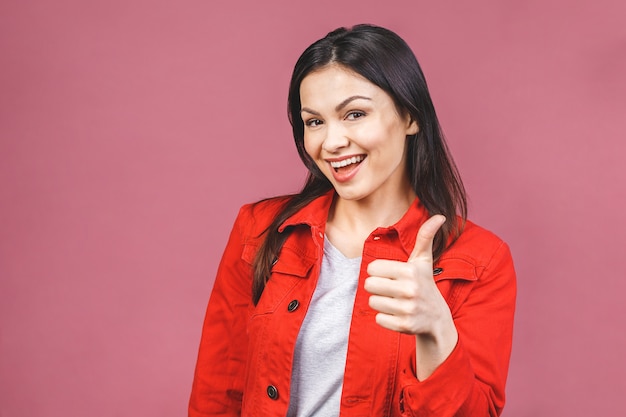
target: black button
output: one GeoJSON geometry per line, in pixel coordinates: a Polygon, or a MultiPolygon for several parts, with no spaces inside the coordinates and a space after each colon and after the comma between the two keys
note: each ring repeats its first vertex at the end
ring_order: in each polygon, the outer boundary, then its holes
{"type": "Polygon", "coordinates": [[[299,301],[297,300],[292,300],[288,305],[288,311],[291,312],[295,311],[299,306],[299,301]]]}
{"type": "Polygon", "coordinates": [[[267,387],[267,394],[269,398],[273,400],[277,400],[278,398],[278,391],[276,387],[272,385],[271,385],[267,387]]]}
{"type": "Polygon", "coordinates": [[[435,268],[433,271],[433,276],[435,276],[440,275],[443,271],[443,269],[441,268],[435,268]]]}

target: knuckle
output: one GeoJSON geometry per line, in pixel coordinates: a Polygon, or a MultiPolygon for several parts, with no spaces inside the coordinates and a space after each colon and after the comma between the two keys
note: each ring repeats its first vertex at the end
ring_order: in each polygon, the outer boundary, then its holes
{"type": "Polygon", "coordinates": [[[420,310],[416,304],[413,304],[408,306],[407,305],[405,313],[407,317],[415,317],[419,315],[420,311],[420,310]]]}
{"type": "Polygon", "coordinates": [[[407,276],[409,276],[413,277],[417,275],[419,271],[418,265],[414,262],[413,262],[405,264],[405,269],[404,271],[407,276]]]}
{"type": "Polygon", "coordinates": [[[410,299],[414,299],[418,297],[420,291],[419,290],[419,285],[413,282],[411,282],[404,285],[401,288],[400,293],[403,298],[410,299]]]}
{"type": "Polygon", "coordinates": [[[399,316],[404,320],[414,315],[414,309],[415,311],[414,303],[408,302],[400,302],[402,303],[398,303],[397,308],[398,316],[399,316]]]}
{"type": "Polygon", "coordinates": [[[412,331],[412,322],[407,318],[403,318],[399,324],[398,328],[398,332],[399,331],[403,333],[411,333],[412,331]]]}

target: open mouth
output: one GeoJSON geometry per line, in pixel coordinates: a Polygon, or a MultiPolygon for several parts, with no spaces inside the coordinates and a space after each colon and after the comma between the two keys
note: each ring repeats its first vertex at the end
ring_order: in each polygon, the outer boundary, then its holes
{"type": "Polygon", "coordinates": [[[365,155],[359,155],[348,158],[339,161],[331,161],[330,164],[333,169],[338,173],[344,171],[348,171],[355,167],[355,166],[359,164],[365,159],[365,155]]]}

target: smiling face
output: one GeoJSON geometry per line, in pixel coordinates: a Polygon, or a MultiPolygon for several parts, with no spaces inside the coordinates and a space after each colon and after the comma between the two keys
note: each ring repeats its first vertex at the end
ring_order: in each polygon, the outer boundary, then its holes
{"type": "Polygon", "coordinates": [[[301,116],[304,123],[304,146],[307,153],[333,185],[340,198],[348,200],[369,201],[403,198],[414,193],[408,177],[405,160],[407,136],[418,133],[418,125],[407,116],[400,115],[392,99],[385,91],[361,76],[339,65],[329,65],[306,76],[300,86],[301,116]]]}

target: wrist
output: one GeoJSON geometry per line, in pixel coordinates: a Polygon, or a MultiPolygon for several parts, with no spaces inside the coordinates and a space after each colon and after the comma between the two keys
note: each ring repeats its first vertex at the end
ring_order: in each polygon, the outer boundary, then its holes
{"type": "Polygon", "coordinates": [[[416,375],[419,380],[423,380],[429,377],[450,355],[454,350],[458,341],[458,333],[453,321],[451,319],[434,326],[431,332],[416,335],[416,375]]]}

